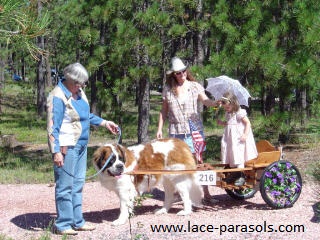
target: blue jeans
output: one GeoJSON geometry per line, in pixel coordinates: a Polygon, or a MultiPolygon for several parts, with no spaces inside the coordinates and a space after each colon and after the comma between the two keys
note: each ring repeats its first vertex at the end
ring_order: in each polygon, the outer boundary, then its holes
{"type": "Polygon", "coordinates": [[[87,146],[81,146],[78,145],[69,147],[64,159],[64,167],[58,167],[54,164],[54,174],[56,186],[55,189],[55,197],[57,216],[55,223],[57,230],[62,231],[69,229],[72,227],[77,228],[82,227],[85,223],[82,212],[82,194],[83,186],[85,182],[85,177],[87,165],[87,146]]]}

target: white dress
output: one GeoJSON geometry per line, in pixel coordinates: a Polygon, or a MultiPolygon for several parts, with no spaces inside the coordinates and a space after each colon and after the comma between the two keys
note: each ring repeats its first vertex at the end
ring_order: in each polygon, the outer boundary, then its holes
{"type": "Polygon", "coordinates": [[[250,129],[247,138],[245,142],[240,142],[240,138],[244,132],[245,125],[242,121],[243,118],[247,116],[246,110],[242,109],[235,113],[226,113],[227,124],[225,127],[224,133],[222,137],[221,144],[221,157],[222,163],[227,164],[231,167],[236,167],[239,165],[243,164],[247,161],[256,158],[258,155],[254,138],[251,127],[250,129]]]}

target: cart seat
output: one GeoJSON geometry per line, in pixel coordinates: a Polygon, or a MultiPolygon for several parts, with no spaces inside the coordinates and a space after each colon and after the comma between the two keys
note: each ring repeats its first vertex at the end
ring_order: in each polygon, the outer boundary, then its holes
{"type": "Polygon", "coordinates": [[[262,140],[258,142],[257,141],[256,145],[258,153],[258,157],[254,159],[247,161],[245,164],[246,167],[260,168],[264,168],[268,166],[272,163],[279,160],[281,155],[281,151],[277,150],[277,148],[272,145],[269,141],[265,140],[262,140]]]}

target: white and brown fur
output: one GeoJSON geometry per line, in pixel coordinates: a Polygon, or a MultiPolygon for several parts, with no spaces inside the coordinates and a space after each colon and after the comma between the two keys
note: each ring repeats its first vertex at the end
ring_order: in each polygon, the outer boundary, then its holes
{"type": "Polygon", "coordinates": [[[192,206],[201,206],[202,192],[201,186],[196,183],[194,175],[190,173],[153,175],[130,175],[125,173],[135,170],[189,170],[196,169],[196,164],[193,155],[188,146],[184,141],[172,137],[167,139],[156,140],[146,144],[133,146],[127,148],[121,145],[109,144],[99,148],[95,152],[93,158],[93,163],[97,170],[101,169],[111,154],[114,154],[104,171],[99,176],[102,185],[117,194],[120,200],[120,215],[118,219],[113,222],[113,226],[123,224],[128,220],[129,214],[133,211],[135,197],[139,194],[146,192],[159,183],[162,182],[165,194],[164,204],[162,208],[156,211],[155,214],[163,214],[168,212],[171,207],[174,200],[174,193],[177,191],[180,195],[185,208],[177,213],[179,215],[186,215],[192,213],[192,206]]]}

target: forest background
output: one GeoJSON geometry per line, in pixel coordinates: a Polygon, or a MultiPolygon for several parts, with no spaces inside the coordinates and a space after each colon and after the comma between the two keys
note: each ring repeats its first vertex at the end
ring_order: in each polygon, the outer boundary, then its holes
{"type": "MultiPolygon", "coordinates": [[[[262,139],[278,138],[282,141],[288,140],[288,134],[299,132],[319,134],[320,86],[319,80],[320,18],[320,7],[315,0],[290,1],[274,0],[238,0],[159,0],[155,1],[141,0],[120,0],[98,1],[71,0],[67,1],[53,0],[42,1],[0,0],[0,101],[4,101],[5,84],[9,81],[18,81],[32,89],[35,97],[34,104],[29,111],[34,110],[32,122],[46,117],[45,107],[47,94],[62,76],[62,70],[68,63],[81,62],[90,72],[90,81],[86,91],[89,97],[92,111],[101,116],[119,123],[123,132],[136,138],[138,142],[144,142],[155,137],[154,133],[150,134],[150,126],[157,125],[157,117],[150,116],[151,91],[160,91],[165,81],[165,73],[173,56],[180,56],[188,65],[198,81],[205,86],[206,78],[224,75],[237,79],[248,89],[252,96],[249,112],[254,122],[255,138],[262,139]],[[133,115],[130,110],[137,107],[137,114],[133,115]],[[130,129],[135,122],[134,129],[130,129]]],[[[205,124],[214,122],[211,116],[219,114],[212,109],[204,108],[203,115],[205,124]]]]}
{"type": "MultiPolygon", "coordinates": [[[[309,173],[320,183],[320,164],[318,152],[320,135],[320,83],[319,79],[320,63],[320,7],[317,0],[153,0],[64,0],[0,0],[0,184],[20,183],[24,184],[47,183],[54,184],[51,157],[46,142],[46,96],[62,76],[63,67],[73,62],[80,62],[89,70],[90,78],[86,91],[93,112],[120,124],[125,144],[133,144],[154,139],[161,102],[160,92],[165,80],[165,73],[173,56],[179,56],[187,63],[197,80],[206,87],[206,78],[226,75],[239,80],[248,89],[252,96],[248,111],[256,140],[266,139],[274,143],[282,142],[297,164],[305,182],[309,173]],[[305,150],[302,155],[297,148],[305,150]],[[8,136],[13,141],[6,141],[8,136]]],[[[203,115],[207,145],[205,160],[218,160],[220,153],[219,137],[223,129],[216,127],[215,120],[223,116],[223,112],[212,108],[203,108],[203,115]]],[[[113,139],[104,131],[98,132],[93,127],[88,154],[92,155],[97,146],[113,139]]],[[[26,208],[20,194],[10,188],[14,196],[26,208]]],[[[90,164],[86,175],[91,176],[96,172],[90,164]]],[[[0,240],[10,238],[0,232],[0,240]]],[[[320,193],[314,188],[318,200],[320,193]]],[[[24,192],[31,195],[37,192],[24,192]]]]}

